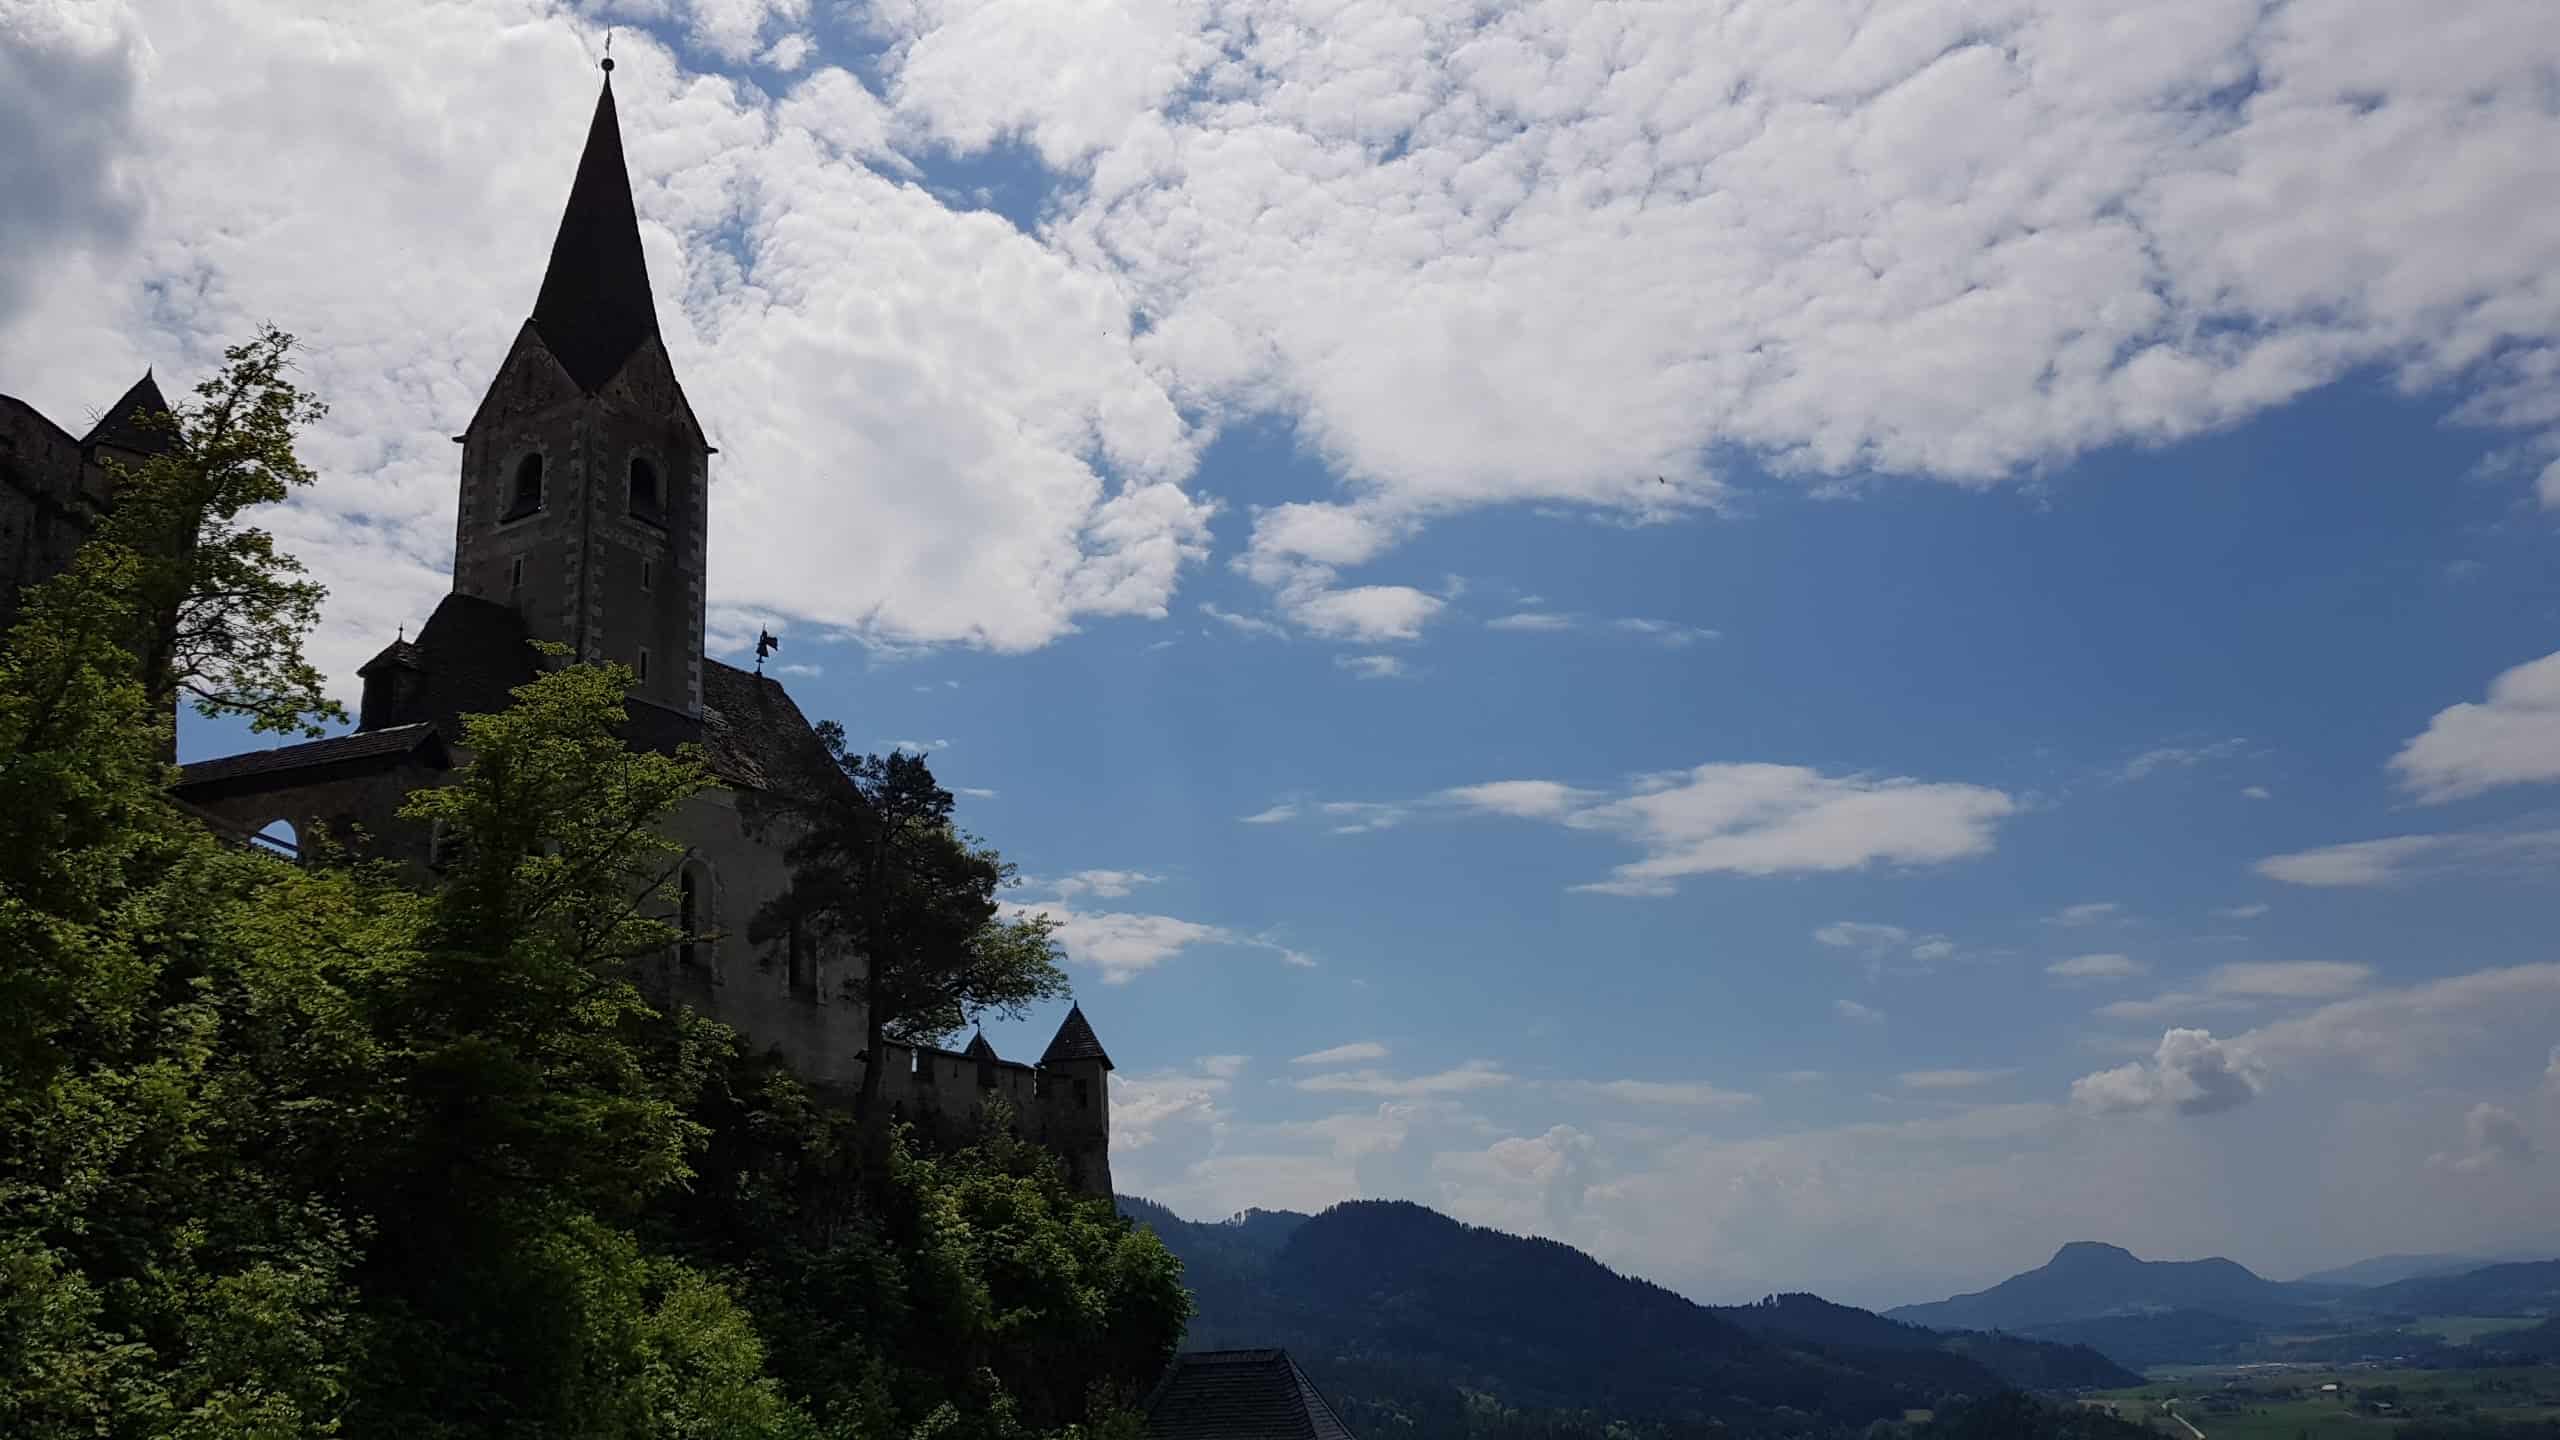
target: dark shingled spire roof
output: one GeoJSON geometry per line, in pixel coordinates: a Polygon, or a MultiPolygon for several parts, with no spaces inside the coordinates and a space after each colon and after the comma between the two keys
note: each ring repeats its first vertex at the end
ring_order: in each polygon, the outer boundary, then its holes
{"type": "Polygon", "coordinates": [[[973,1037],[963,1053],[969,1058],[984,1060],[999,1060],[998,1055],[980,1030],[973,1037]]]}
{"type": "Polygon", "coordinates": [[[1115,1068],[1079,1006],[1073,1005],[1040,1060],[1042,1066],[1067,1061],[1100,1060],[1106,1069],[1115,1068]]]}
{"type": "Polygon", "coordinates": [[[1355,1440],[1348,1429],[1285,1349],[1197,1351],[1179,1355],[1145,1403],[1146,1429],[1152,1440],[1355,1440]]]}
{"type": "Polygon", "coordinates": [[[546,345],[581,389],[593,393],[613,378],[644,341],[659,333],[608,73],[531,320],[546,345]]]}
{"type": "Polygon", "coordinates": [[[174,438],[165,419],[171,411],[151,371],[147,372],[124,393],[79,443],[84,449],[104,445],[147,454],[164,452],[174,438]]]}

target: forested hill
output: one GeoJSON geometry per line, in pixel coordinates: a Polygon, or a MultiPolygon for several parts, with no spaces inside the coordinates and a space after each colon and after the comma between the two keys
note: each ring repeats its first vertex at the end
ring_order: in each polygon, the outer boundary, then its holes
{"type": "Polygon", "coordinates": [[[2455,1274],[2419,1277],[2369,1289],[2353,1296],[2352,1303],[2360,1309],[2376,1313],[2498,1315],[2548,1314],[2560,1310],[2560,1260],[2489,1265],[2455,1274]]]}
{"type": "Polygon", "coordinates": [[[2301,1315],[2340,1292],[2269,1281],[2224,1258],[2171,1262],[2143,1260],[2116,1246],[2076,1241],[2062,1246],[2045,1266],[2013,1276],[1988,1289],[1931,1303],[1899,1307],[1887,1313],[1895,1319],[1938,1328],[2020,1329],[2141,1310],[2195,1309],[2238,1318],[2271,1320],[2301,1315]]]}
{"type": "Polygon", "coordinates": [[[2029,1384],[2057,1386],[2134,1384],[2135,1377],[2084,1349],[1989,1337],[1943,1337],[1809,1296],[1778,1297],[1761,1305],[1716,1310],[1610,1269],[1570,1246],[1467,1226],[1416,1204],[1352,1201],[1312,1217],[1257,1211],[1230,1223],[1194,1224],[1144,1200],[1122,1197],[1122,1211],[1157,1232],[1181,1260],[1200,1309],[1186,1336],[1187,1348],[1286,1345],[1341,1405],[1356,1432],[1408,1433],[1420,1440],[1484,1433],[1483,1405],[1546,1416],[1531,1428],[1568,1431],[1622,1419],[1679,1429],[1719,1421],[1730,1434],[1854,1428],[1956,1395],[1995,1392],[2018,1370],[2029,1384]]]}

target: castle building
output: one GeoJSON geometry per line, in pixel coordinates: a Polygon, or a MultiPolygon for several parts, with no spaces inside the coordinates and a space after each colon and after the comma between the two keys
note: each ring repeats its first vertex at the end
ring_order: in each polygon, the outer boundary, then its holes
{"type": "MultiPolygon", "coordinates": [[[[352,734],[187,764],[173,795],[223,829],[281,837],[292,848],[315,836],[360,837],[365,852],[431,868],[438,838],[396,813],[409,791],[442,783],[467,759],[460,718],[502,709],[541,664],[533,642],[557,643],[582,662],[622,662],[636,673],[626,736],[637,747],[666,751],[697,741],[717,782],[671,815],[667,833],[687,848],[672,888],[672,919],[704,938],[644,964],[641,979],[654,993],[722,1020],[782,1059],[821,1093],[851,1095],[866,1063],[859,957],[781,940],[752,946],[747,921],[788,883],[780,844],[749,831],[740,800],[828,762],[809,723],[781,684],[703,654],[712,455],[661,338],[620,139],[609,65],[536,304],[462,435],[452,588],[412,638],[394,639],[361,667],[361,712],[352,734]]],[[[1019,1133],[1060,1153],[1081,1189],[1108,1196],[1108,1056],[1080,1009],[1071,1009],[1038,1065],[1000,1060],[981,1035],[964,1051],[884,1046],[881,1104],[929,1131],[956,1134],[990,1097],[1007,1102],[1019,1133]]],[[[133,416],[165,405],[148,375],[78,440],[18,401],[0,400],[0,574],[7,595],[59,571],[112,495],[99,457],[147,454],[154,433],[133,416]]]]}

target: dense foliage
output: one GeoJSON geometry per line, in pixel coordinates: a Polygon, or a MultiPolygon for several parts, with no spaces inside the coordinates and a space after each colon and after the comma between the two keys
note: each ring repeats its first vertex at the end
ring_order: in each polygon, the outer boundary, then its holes
{"type": "Polygon", "coordinates": [[[2061,1387],[2128,1383],[2133,1377],[2087,1350],[1984,1337],[1945,1337],[1808,1296],[1776,1297],[1760,1306],[1713,1309],[1609,1269],[1568,1246],[1470,1227],[1410,1203],[1350,1202],[1313,1217],[1258,1211],[1223,1224],[1191,1224],[1146,1201],[1123,1197],[1122,1209],[1166,1237],[1199,1301],[1194,1345],[1287,1345],[1365,1440],[1685,1440],[1689,1436],[1847,1436],[1959,1395],[1990,1396],[2020,1382],[2061,1387]],[[2013,1381],[2000,1366],[2024,1366],[2040,1378],[2013,1381]]]}
{"type": "MultiPolygon", "coordinates": [[[[715,1024],[655,1007],[630,981],[630,959],[676,942],[661,890],[676,857],[655,822],[705,780],[692,758],[632,753],[618,741],[627,671],[564,664],[522,689],[510,711],[470,722],[471,763],[449,787],[412,797],[409,818],[444,826],[456,859],[432,880],[337,856],[298,866],[224,841],[165,797],[172,700],[190,693],[288,731],[319,717],[298,646],[309,612],[296,571],[235,517],[299,471],[265,440],[187,525],[110,526],[28,601],[0,651],[0,1433],[13,1437],[667,1437],[984,1436],[1127,1430],[1127,1402],[1177,1345],[1185,1308],[1172,1258],[1101,1202],[1075,1194],[1049,1159],[998,1137],[924,1161],[892,1144],[873,1162],[848,1145],[845,1123],[715,1024]]],[[[284,341],[246,348],[180,423],[289,426],[311,410],[284,379],[284,341]]]]}

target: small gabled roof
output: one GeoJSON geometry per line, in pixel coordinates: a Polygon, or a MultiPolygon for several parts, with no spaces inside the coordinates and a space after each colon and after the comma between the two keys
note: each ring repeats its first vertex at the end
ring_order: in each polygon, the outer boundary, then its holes
{"type": "Polygon", "coordinates": [[[1001,1059],[979,1029],[963,1052],[969,1059],[995,1061],[1001,1059]]]}
{"type": "Polygon", "coordinates": [[[647,339],[659,333],[608,71],[597,102],[590,129],[531,320],[547,348],[581,389],[591,394],[606,386],[647,339]]]}
{"type": "Polygon", "coordinates": [[[1351,1433],[1304,1372],[1284,1349],[1254,1349],[1180,1353],[1145,1403],[1146,1427],[1151,1440],[1355,1440],[1351,1433]]]}
{"type": "Polygon", "coordinates": [[[1107,1071],[1115,1068],[1079,1006],[1072,1006],[1038,1063],[1042,1066],[1069,1061],[1099,1060],[1107,1071]]]}
{"type": "Polygon", "coordinates": [[[84,450],[104,445],[146,454],[157,454],[167,449],[175,439],[165,418],[172,412],[151,371],[147,372],[127,390],[79,442],[84,450]]]}

